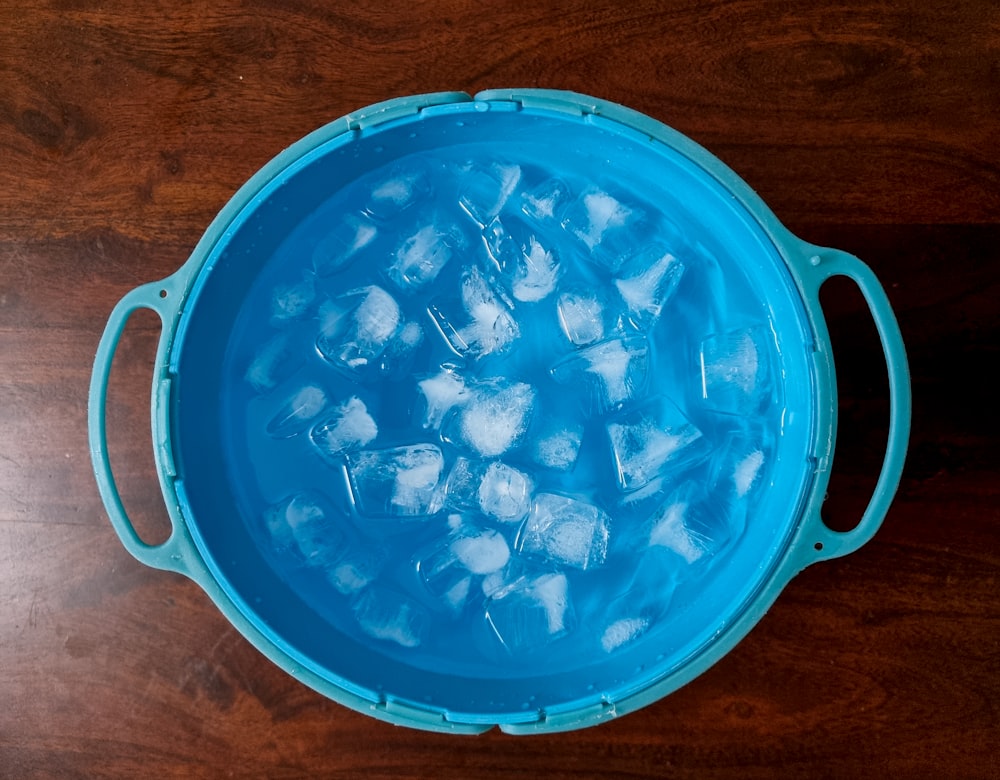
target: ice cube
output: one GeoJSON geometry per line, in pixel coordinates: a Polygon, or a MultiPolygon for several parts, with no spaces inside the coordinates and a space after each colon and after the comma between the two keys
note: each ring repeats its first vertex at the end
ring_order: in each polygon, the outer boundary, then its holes
{"type": "Polygon", "coordinates": [[[504,567],[510,558],[510,551],[504,536],[494,529],[476,530],[467,529],[455,537],[450,545],[450,549],[458,562],[474,575],[485,575],[498,571],[504,567]]]}
{"type": "Polygon", "coordinates": [[[312,256],[313,269],[317,275],[323,277],[332,275],[347,268],[362,249],[371,244],[377,234],[377,228],[366,219],[357,215],[344,215],[328,227],[328,231],[317,243],[312,256]]]}
{"type": "Polygon", "coordinates": [[[387,177],[375,184],[371,191],[365,211],[374,218],[381,221],[386,221],[396,218],[401,212],[426,199],[431,193],[430,179],[427,171],[419,166],[413,167],[396,166],[387,177]]]}
{"type": "Polygon", "coordinates": [[[640,407],[608,423],[607,428],[620,489],[627,493],[644,487],[669,470],[677,473],[708,456],[708,446],[701,433],[670,400],[663,396],[652,397],[640,407]]]}
{"type": "Polygon", "coordinates": [[[329,501],[316,491],[304,491],[295,494],[269,509],[265,516],[265,524],[271,536],[273,548],[277,551],[294,550],[305,563],[318,566],[329,564],[338,559],[343,553],[345,538],[329,501]]]}
{"type": "Polygon", "coordinates": [[[608,545],[608,516],[601,509],[585,501],[547,493],[540,493],[535,498],[530,513],[518,535],[517,550],[522,553],[540,555],[558,564],[585,570],[601,565],[605,561],[608,545]]]}
{"type": "Polygon", "coordinates": [[[441,542],[420,553],[416,568],[429,592],[454,611],[461,610],[470,595],[472,582],[479,582],[484,576],[497,574],[506,566],[510,558],[510,550],[505,538],[494,529],[484,529],[466,521],[460,516],[455,516],[455,522],[451,533],[441,542]]]}
{"type": "Polygon", "coordinates": [[[361,630],[373,638],[396,643],[406,648],[418,647],[428,634],[430,619],[423,608],[402,593],[379,586],[373,585],[362,592],[353,605],[353,612],[361,630]]]}
{"type": "Polygon", "coordinates": [[[639,334],[595,343],[580,350],[561,361],[551,369],[552,376],[558,383],[576,386],[581,382],[590,386],[595,407],[600,414],[619,407],[640,395],[647,380],[649,362],[647,340],[639,334]]]}
{"type": "Polygon", "coordinates": [[[587,256],[593,261],[613,273],[618,271],[623,261],[634,253],[637,236],[635,225],[644,215],[640,210],[626,205],[606,192],[593,188],[582,193],[578,199],[568,207],[562,223],[563,227],[582,241],[589,251],[587,256]]]}
{"type": "Polygon", "coordinates": [[[419,290],[434,281],[456,251],[461,250],[466,244],[465,237],[457,227],[440,221],[434,221],[424,225],[408,236],[398,247],[388,271],[389,276],[397,286],[404,290],[419,290]]]}
{"type": "Polygon", "coordinates": [[[353,290],[323,306],[321,310],[321,327],[316,346],[322,355],[336,365],[352,373],[362,371],[378,359],[400,327],[402,316],[399,306],[393,297],[383,289],[374,285],[353,290]]]}
{"type": "Polygon", "coordinates": [[[314,277],[310,274],[306,274],[300,281],[276,285],[272,295],[272,323],[279,325],[304,316],[316,297],[314,277]]]}
{"type": "Polygon", "coordinates": [[[487,225],[502,209],[509,198],[516,188],[521,176],[521,171],[519,165],[501,162],[483,162],[475,161],[468,164],[461,172],[459,202],[462,208],[481,226],[487,225]]]}
{"type": "Polygon", "coordinates": [[[641,329],[648,329],[660,315],[663,306],[673,293],[679,283],[684,267],[678,259],[661,247],[654,246],[636,255],[625,264],[619,277],[614,280],[614,284],[628,308],[631,320],[635,326],[641,329]]]}
{"type": "Polygon", "coordinates": [[[651,547],[663,547],[677,554],[689,565],[707,561],[728,545],[742,531],[738,516],[741,508],[725,497],[705,490],[703,486],[692,483],[685,483],[675,490],[654,514],[650,523],[649,543],[651,547]]]}
{"type": "Polygon", "coordinates": [[[521,520],[527,513],[531,504],[531,496],[534,486],[530,477],[517,469],[500,462],[493,462],[485,469],[478,487],[479,508],[486,514],[503,522],[515,522],[521,520]]]}
{"type": "Polygon", "coordinates": [[[447,439],[463,443],[482,457],[494,458],[519,445],[527,432],[533,413],[536,394],[534,388],[524,383],[509,384],[496,381],[483,383],[476,386],[474,392],[447,426],[447,439]]]}
{"type": "Polygon", "coordinates": [[[646,632],[650,624],[649,616],[632,616],[617,619],[607,626],[601,636],[601,645],[605,652],[609,653],[621,647],[634,641],[646,632]]]}
{"type": "Polygon", "coordinates": [[[335,458],[351,450],[366,446],[377,437],[378,429],[376,422],[369,413],[365,404],[357,396],[352,396],[336,408],[333,413],[315,427],[311,434],[312,440],[324,455],[335,458]]]}
{"type": "Polygon", "coordinates": [[[746,496],[757,481],[764,462],[764,453],[759,449],[753,449],[738,460],[735,465],[732,476],[737,497],[742,498],[746,496]]]}
{"type": "Polygon", "coordinates": [[[422,380],[417,383],[418,388],[424,399],[424,408],[422,418],[422,424],[424,428],[437,430],[441,427],[444,417],[452,408],[465,402],[471,396],[463,377],[450,367],[445,366],[435,375],[422,380]]]}
{"type": "Polygon", "coordinates": [[[527,245],[521,255],[513,279],[512,292],[515,299],[525,302],[537,302],[542,300],[555,290],[560,274],[560,268],[554,253],[543,246],[535,236],[529,236],[527,245]]]}
{"type": "Polygon", "coordinates": [[[563,573],[545,573],[535,576],[523,576],[495,591],[487,602],[486,619],[501,647],[509,653],[515,655],[527,654],[542,650],[553,641],[565,635],[574,626],[575,618],[570,601],[568,580],[563,573]]]}
{"type": "Polygon", "coordinates": [[[402,326],[399,331],[388,344],[378,360],[378,369],[380,374],[391,379],[397,380],[402,379],[408,375],[415,359],[417,351],[424,339],[424,331],[416,321],[409,321],[402,326]]]}
{"type": "Polygon", "coordinates": [[[527,216],[538,222],[544,223],[557,219],[570,196],[569,190],[566,184],[557,179],[548,179],[529,191],[522,192],[521,211],[527,216]]]}
{"type": "Polygon", "coordinates": [[[472,461],[460,455],[454,462],[445,481],[444,490],[446,503],[449,507],[464,511],[479,510],[479,488],[485,468],[484,463],[472,461]]]}
{"type": "Polygon", "coordinates": [[[604,306],[596,295],[581,291],[566,290],[558,296],[557,309],[561,328],[571,342],[578,346],[590,344],[604,337],[604,306]]]}
{"type": "Polygon", "coordinates": [[[583,429],[576,425],[568,427],[560,427],[555,430],[546,431],[536,439],[534,450],[534,459],[541,465],[559,471],[569,471],[576,463],[582,441],[583,429]]]}
{"type": "Polygon", "coordinates": [[[369,517],[420,517],[434,514],[441,507],[442,497],[439,485],[444,467],[444,459],[440,448],[430,443],[403,446],[382,450],[366,450],[347,454],[348,470],[353,494],[360,513],[369,517]]]}
{"type": "Polygon", "coordinates": [[[302,387],[290,395],[277,411],[271,417],[266,428],[268,434],[276,438],[286,438],[302,432],[309,426],[310,422],[322,412],[327,403],[326,393],[319,387],[311,384],[302,387]]]}
{"type": "Polygon", "coordinates": [[[299,351],[292,348],[291,340],[287,333],[283,333],[266,342],[250,363],[245,374],[246,380],[259,394],[274,389],[283,379],[292,374],[303,360],[302,356],[299,351]]]}
{"type": "Polygon", "coordinates": [[[431,304],[428,310],[442,334],[456,353],[464,357],[475,359],[491,354],[505,351],[521,333],[512,314],[512,304],[484,278],[477,268],[471,266],[463,275],[461,285],[461,301],[437,300],[431,304]]]}
{"type": "Polygon", "coordinates": [[[749,328],[737,329],[710,336],[702,341],[699,354],[701,386],[701,397],[708,408],[721,412],[749,416],[761,410],[772,394],[772,381],[769,374],[767,345],[774,339],[762,325],[749,328]]]}
{"type": "Polygon", "coordinates": [[[348,544],[343,554],[335,564],[326,568],[326,578],[337,591],[345,595],[351,595],[359,592],[377,577],[384,565],[385,555],[381,549],[372,546],[357,544],[348,544]]]}

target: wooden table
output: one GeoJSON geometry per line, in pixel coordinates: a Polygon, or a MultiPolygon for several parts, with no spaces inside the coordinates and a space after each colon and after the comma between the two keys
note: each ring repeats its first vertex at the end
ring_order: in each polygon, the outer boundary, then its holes
{"type": "MultiPolygon", "coordinates": [[[[454,0],[375,3],[265,2],[126,4],[85,0],[7,0],[0,13],[0,777],[650,777],[1000,777],[996,753],[1000,731],[1000,434],[995,366],[1000,355],[1000,163],[1000,13],[992,2],[851,2],[830,5],[771,2],[516,2],[499,9],[454,0]],[[353,109],[404,94],[501,86],[548,87],[588,92],[650,114],[705,145],[745,178],[793,231],[812,242],[844,248],[867,260],[885,285],[907,342],[914,386],[914,423],[908,466],[896,501],[876,539],[853,556],[813,566],[798,576],[746,641],[701,677],[656,705],[591,730],[543,737],[450,737],[392,727],[335,705],[280,671],[243,640],[191,581],[135,563],[115,537],[95,488],[86,442],[86,391],[96,343],[112,306],[129,288],[174,272],[235,188],[288,143],[353,109]]],[[[850,526],[870,496],[885,440],[887,411],[884,362],[859,294],[846,281],[823,291],[838,361],[841,433],[826,514],[831,526],[850,526]]],[[[126,506],[147,539],[162,538],[167,530],[149,442],[148,393],[158,322],[142,311],[131,320],[112,375],[110,448],[126,506]]]]}

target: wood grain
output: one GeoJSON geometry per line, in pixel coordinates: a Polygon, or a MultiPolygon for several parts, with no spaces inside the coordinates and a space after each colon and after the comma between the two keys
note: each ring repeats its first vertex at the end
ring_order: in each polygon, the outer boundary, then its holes
{"type": "MultiPolygon", "coordinates": [[[[0,777],[602,777],[1000,777],[995,747],[1000,726],[1000,416],[993,372],[1000,343],[1000,162],[1000,11],[990,2],[852,1],[814,6],[781,2],[511,2],[497,8],[455,0],[341,4],[299,1],[131,4],[75,0],[10,0],[0,10],[0,777]],[[111,307],[129,289],[179,268],[218,209],[266,160],[311,130],[359,107],[403,94],[506,86],[563,88],[593,94],[647,112],[707,146],[747,180],[790,228],[807,240],[848,250],[868,261],[885,285],[906,338],[914,385],[914,427],[906,475],[894,506],[875,540],[851,557],[813,566],[795,579],[747,640],[695,682],[645,710],[588,731],[520,739],[496,733],[465,739],[394,728],[341,708],[298,683],[253,650],[191,581],[140,566],[122,549],[105,516],[90,469],[85,422],[87,384],[98,339],[111,307]]],[[[887,415],[883,360],[863,305],[849,284],[832,284],[823,296],[834,339],[840,388],[840,437],[826,515],[830,525],[848,527],[865,507],[884,446],[887,415]]],[[[109,413],[112,457],[127,507],[146,537],[167,532],[149,441],[149,381],[159,322],[151,314],[131,320],[115,364],[109,413]]]]}

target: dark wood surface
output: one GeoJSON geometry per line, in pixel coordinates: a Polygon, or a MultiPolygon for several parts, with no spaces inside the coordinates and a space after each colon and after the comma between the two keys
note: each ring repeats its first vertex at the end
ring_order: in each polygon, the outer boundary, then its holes
{"type": "MultiPolygon", "coordinates": [[[[516,1],[497,8],[454,0],[377,3],[267,2],[121,4],[86,0],[7,0],[0,5],[0,776],[7,777],[646,777],[1000,777],[1000,468],[996,367],[1000,353],[1000,13],[992,2],[651,2],[516,1]],[[565,88],[589,93],[645,111],[703,143],[747,180],[790,228],[808,240],[846,249],[868,261],[885,285],[907,341],[914,385],[914,425],[908,465],[897,500],[876,538],[855,555],[807,568],[739,647],[699,679],[645,710],[586,731],[540,737],[449,737],[392,727],[334,705],[270,664],[231,627],[194,583],[135,563],[115,537],[96,491],[86,442],[86,390],[97,341],[111,307],[129,288],[174,272],[234,190],[280,149],[329,120],[376,101],[421,92],[503,86],[565,88]]],[[[870,495],[885,439],[887,408],[882,356],[858,294],[846,282],[824,290],[840,376],[842,429],[826,515],[831,526],[850,526],[870,495]]],[[[109,410],[113,461],[128,509],[147,539],[161,538],[167,530],[149,442],[148,391],[158,323],[148,311],[132,318],[116,361],[109,410]]]]}

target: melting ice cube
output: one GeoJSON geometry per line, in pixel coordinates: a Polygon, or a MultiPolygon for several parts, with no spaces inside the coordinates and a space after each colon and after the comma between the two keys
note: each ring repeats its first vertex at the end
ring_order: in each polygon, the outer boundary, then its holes
{"type": "Polygon", "coordinates": [[[604,337],[604,307],[596,295],[581,291],[564,291],[559,296],[557,306],[559,321],[563,331],[571,342],[578,346],[590,344],[604,337]]]}
{"type": "Polygon", "coordinates": [[[428,634],[430,619],[423,608],[411,599],[399,592],[382,587],[371,586],[361,593],[353,605],[354,614],[360,628],[367,634],[377,639],[396,643],[406,648],[418,647],[428,634]]]}
{"type": "Polygon", "coordinates": [[[353,396],[337,407],[333,413],[315,427],[310,435],[313,441],[323,454],[329,457],[336,457],[351,450],[366,446],[374,440],[378,433],[378,426],[359,397],[353,396]]]}
{"type": "Polygon", "coordinates": [[[407,237],[397,248],[393,261],[388,270],[389,276],[401,289],[418,290],[434,281],[456,251],[465,246],[465,238],[456,226],[432,222],[421,227],[407,237]]]}
{"type": "Polygon", "coordinates": [[[608,193],[597,189],[591,189],[581,194],[576,201],[567,208],[562,224],[564,228],[581,240],[589,251],[588,257],[613,273],[617,272],[623,261],[634,253],[637,239],[636,223],[644,216],[640,210],[626,205],[608,193]]]}
{"type": "Polygon", "coordinates": [[[521,176],[520,167],[515,164],[496,162],[481,162],[475,161],[468,164],[461,174],[459,202],[462,208],[481,226],[487,225],[501,210],[516,188],[521,176]]]}
{"type": "Polygon", "coordinates": [[[748,416],[758,412],[772,395],[772,382],[768,368],[768,331],[762,326],[729,331],[708,337],[702,342],[699,357],[700,362],[701,396],[706,406],[716,411],[748,416]]]}
{"type": "Polygon", "coordinates": [[[596,410],[603,413],[639,396],[647,378],[648,370],[648,345],[644,337],[637,335],[612,339],[590,345],[569,356],[551,369],[552,377],[561,384],[575,385],[581,381],[592,386],[596,410]]]}
{"type": "Polygon", "coordinates": [[[328,231],[316,245],[312,257],[313,268],[318,276],[330,276],[348,267],[362,249],[371,244],[377,234],[377,228],[361,216],[345,215],[328,227],[328,231]]]}
{"type": "Polygon", "coordinates": [[[582,441],[583,429],[576,425],[568,425],[564,427],[556,426],[554,430],[547,430],[536,439],[533,453],[535,461],[541,465],[559,471],[569,471],[576,463],[582,441]]]}
{"type": "Polygon", "coordinates": [[[522,193],[522,212],[527,216],[538,222],[544,223],[558,218],[570,195],[567,185],[558,179],[548,179],[532,189],[522,193]]]}
{"type": "Polygon", "coordinates": [[[570,566],[585,570],[601,565],[605,561],[608,545],[608,516],[597,507],[584,501],[553,494],[541,493],[536,496],[529,515],[518,535],[517,546],[520,552],[543,556],[557,564],[570,566]]]}
{"type": "Polygon", "coordinates": [[[497,270],[505,277],[515,299],[525,302],[539,302],[555,290],[561,271],[555,253],[546,247],[532,231],[519,218],[506,218],[504,222],[495,217],[484,230],[484,236],[489,254],[497,270]]]}
{"type": "Polygon", "coordinates": [[[300,433],[307,428],[310,422],[326,407],[327,401],[326,395],[322,389],[315,385],[306,385],[291,394],[271,418],[266,428],[268,434],[276,438],[285,438],[300,433]]]}
{"type": "Polygon", "coordinates": [[[641,329],[648,329],[660,315],[663,306],[673,293],[679,282],[684,268],[683,264],[670,253],[659,247],[653,247],[648,250],[640,253],[626,263],[620,276],[613,281],[628,308],[632,322],[641,329]]]}
{"type": "Polygon", "coordinates": [[[569,597],[569,584],[565,575],[561,573],[547,573],[536,576],[523,576],[495,591],[487,602],[486,619],[502,648],[515,656],[542,650],[554,640],[564,635],[573,627],[575,620],[569,597]]]}
{"type": "Polygon", "coordinates": [[[510,558],[510,549],[504,537],[497,530],[480,528],[459,520],[458,525],[443,542],[421,556],[416,566],[428,590],[451,608],[456,610],[464,606],[474,580],[499,572],[506,566],[510,558]]]}
{"type": "Polygon", "coordinates": [[[450,346],[461,356],[475,359],[491,354],[505,351],[520,334],[518,326],[512,314],[512,305],[501,292],[494,288],[476,268],[472,266],[463,275],[461,285],[461,301],[436,299],[429,308],[429,312],[450,346]]]}
{"type": "Polygon", "coordinates": [[[503,522],[515,522],[521,520],[527,513],[530,507],[533,483],[530,477],[517,469],[500,462],[492,462],[485,470],[481,478],[477,493],[481,510],[486,514],[503,522]]]}
{"type": "Polygon", "coordinates": [[[424,406],[422,418],[422,424],[424,428],[439,430],[446,414],[454,407],[463,403],[471,396],[463,377],[450,367],[443,367],[436,375],[420,380],[417,384],[418,388],[424,399],[424,406]]]}
{"type": "Polygon", "coordinates": [[[485,382],[476,386],[475,391],[445,428],[448,440],[462,442],[480,456],[488,458],[497,457],[520,444],[526,433],[533,414],[536,393],[532,387],[524,383],[507,384],[502,382],[485,382]]]}
{"type": "Polygon", "coordinates": [[[683,485],[671,494],[652,518],[649,542],[651,546],[663,547],[677,554],[688,564],[706,561],[723,549],[740,531],[735,515],[738,508],[729,501],[705,491],[699,486],[689,483],[683,485]]]}
{"type": "Polygon", "coordinates": [[[293,495],[270,509],[265,515],[265,523],[271,535],[275,550],[295,549],[306,563],[313,565],[325,565],[335,560],[343,553],[344,537],[329,501],[323,496],[313,491],[305,491],[293,495]]]}
{"type": "Polygon", "coordinates": [[[402,326],[399,331],[388,344],[378,360],[378,370],[382,375],[391,379],[398,380],[407,376],[416,357],[417,351],[424,339],[424,331],[416,321],[409,321],[402,326]]]}
{"type": "Polygon", "coordinates": [[[303,359],[299,351],[292,348],[292,344],[288,334],[283,333],[266,342],[250,363],[245,374],[246,381],[258,392],[262,393],[273,389],[285,378],[294,372],[303,359]]]}
{"type": "Polygon", "coordinates": [[[302,317],[308,310],[315,298],[315,284],[312,275],[308,274],[300,281],[278,285],[273,291],[272,300],[272,323],[281,324],[302,317]]]}
{"type": "Polygon", "coordinates": [[[442,497],[439,485],[444,467],[444,459],[441,451],[435,444],[417,444],[381,450],[368,450],[347,454],[348,470],[355,501],[361,514],[371,517],[416,517],[434,514],[441,507],[442,497]]]}
{"type": "Polygon", "coordinates": [[[646,632],[650,624],[649,616],[632,616],[617,619],[610,623],[605,629],[601,637],[601,645],[604,650],[609,653],[621,647],[634,641],[646,632]]]}
{"type": "Polygon", "coordinates": [[[366,545],[354,544],[349,544],[340,559],[333,565],[326,568],[326,578],[337,591],[345,595],[351,595],[359,592],[377,577],[381,570],[386,556],[381,549],[366,545]]]}
{"type": "Polygon", "coordinates": [[[383,221],[391,220],[399,215],[402,211],[427,198],[431,192],[430,182],[428,173],[420,167],[410,167],[396,166],[394,170],[372,188],[365,211],[374,218],[383,221]]]}
{"type": "Polygon", "coordinates": [[[678,472],[707,456],[708,448],[702,434],[668,398],[658,395],[638,408],[609,423],[607,428],[620,488],[626,492],[642,488],[670,469],[678,472]]]}
{"type": "Polygon", "coordinates": [[[334,364],[353,372],[362,371],[381,355],[400,326],[402,316],[399,306],[389,293],[376,285],[353,290],[321,308],[321,325],[317,346],[322,355],[334,364]]]}

